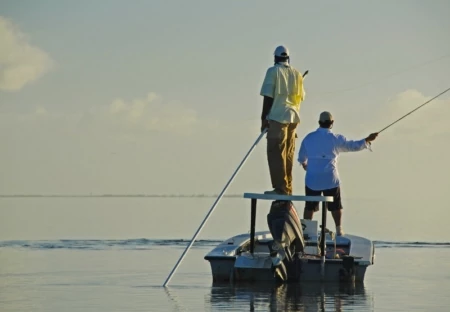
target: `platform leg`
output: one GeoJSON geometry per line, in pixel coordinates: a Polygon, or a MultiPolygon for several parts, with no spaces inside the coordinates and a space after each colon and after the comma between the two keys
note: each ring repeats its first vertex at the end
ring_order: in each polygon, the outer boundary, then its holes
{"type": "Polygon", "coordinates": [[[252,198],[251,201],[251,215],[250,234],[250,251],[253,256],[254,251],[255,235],[255,231],[256,215],[257,199],[252,198]]]}
{"type": "Polygon", "coordinates": [[[322,203],[322,219],[321,240],[321,247],[320,245],[321,253],[321,279],[324,280],[325,274],[325,265],[326,245],[326,232],[325,234],[326,228],[327,208],[327,204],[324,200],[322,203]]]}

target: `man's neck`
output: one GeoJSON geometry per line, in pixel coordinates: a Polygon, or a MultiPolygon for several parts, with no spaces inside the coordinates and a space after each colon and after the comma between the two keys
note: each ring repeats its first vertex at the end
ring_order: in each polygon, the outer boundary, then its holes
{"type": "Polygon", "coordinates": [[[281,62],[276,62],[275,65],[279,65],[290,66],[289,62],[287,61],[279,61],[281,62]]]}

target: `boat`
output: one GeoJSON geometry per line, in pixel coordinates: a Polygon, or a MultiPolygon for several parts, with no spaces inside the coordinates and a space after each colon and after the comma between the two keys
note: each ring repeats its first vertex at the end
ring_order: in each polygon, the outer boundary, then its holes
{"type": "Polygon", "coordinates": [[[256,283],[261,282],[294,283],[315,282],[363,283],[367,268],[374,264],[375,252],[374,243],[369,239],[360,236],[348,234],[339,237],[333,232],[326,228],[327,202],[331,202],[334,198],[325,196],[279,195],[251,193],[244,193],[244,198],[251,198],[251,220],[249,233],[241,233],[224,240],[203,257],[210,263],[213,283],[232,282],[232,283],[245,282],[256,283]],[[320,227],[318,221],[300,219],[294,205],[294,201],[315,201],[322,202],[322,221],[320,227]],[[258,200],[272,200],[271,210],[267,216],[269,229],[265,231],[255,231],[255,224],[258,200]]]}

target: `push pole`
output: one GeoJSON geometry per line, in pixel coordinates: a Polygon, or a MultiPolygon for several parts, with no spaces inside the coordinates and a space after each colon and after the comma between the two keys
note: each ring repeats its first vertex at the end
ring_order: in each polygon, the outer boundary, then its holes
{"type": "Polygon", "coordinates": [[[193,237],[174,267],[163,285],[165,287],[170,281],[173,275],[182,261],[186,254],[193,244],[196,238],[206,223],[212,213],[223,196],[225,192],[251,153],[267,131],[269,129],[265,128],[261,133],[251,147],[235,171],[219,195],[210,209],[200,226],[197,230],[193,237]]]}

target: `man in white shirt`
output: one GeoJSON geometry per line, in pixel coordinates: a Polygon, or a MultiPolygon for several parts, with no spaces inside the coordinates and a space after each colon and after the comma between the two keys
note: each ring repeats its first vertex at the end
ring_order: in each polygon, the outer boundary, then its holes
{"type": "Polygon", "coordinates": [[[290,58],[288,49],[283,46],[279,46],[275,49],[274,56],[275,64],[267,70],[261,89],[260,94],[264,97],[263,102],[263,108],[261,118],[262,122],[261,131],[268,127],[267,138],[267,153],[269,168],[273,190],[264,192],[267,194],[281,194],[292,195],[292,171],[294,159],[295,148],[296,128],[300,121],[299,111],[301,102],[303,101],[305,94],[303,87],[303,76],[298,70],[291,66],[289,62],[290,58]]]}
{"type": "MultiPolygon", "coordinates": [[[[340,152],[354,152],[363,150],[369,147],[372,141],[376,139],[379,133],[372,133],[367,138],[356,141],[348,140],[342,135],[332,133],[331,129],[334,122],[332,115],[328,112],[321,112],[319,122],[320,127],[315,131],[308,134],[302,141],[298,156],[298,161],[306,171],[305,180],[305,195],[310,196],[333,196],[335,201],[328,203],[328,210],[331,211],[336,227],[336,234],[339,236],[344,234],[341,222],[342,214],[342,206],[340,192],[340,180],[337,167],[337,159],[340,152]]],[[[319,202],[306,202],[304,210],[304,219],[312,219],[314,212],[319,210],[319,202]]]]}

